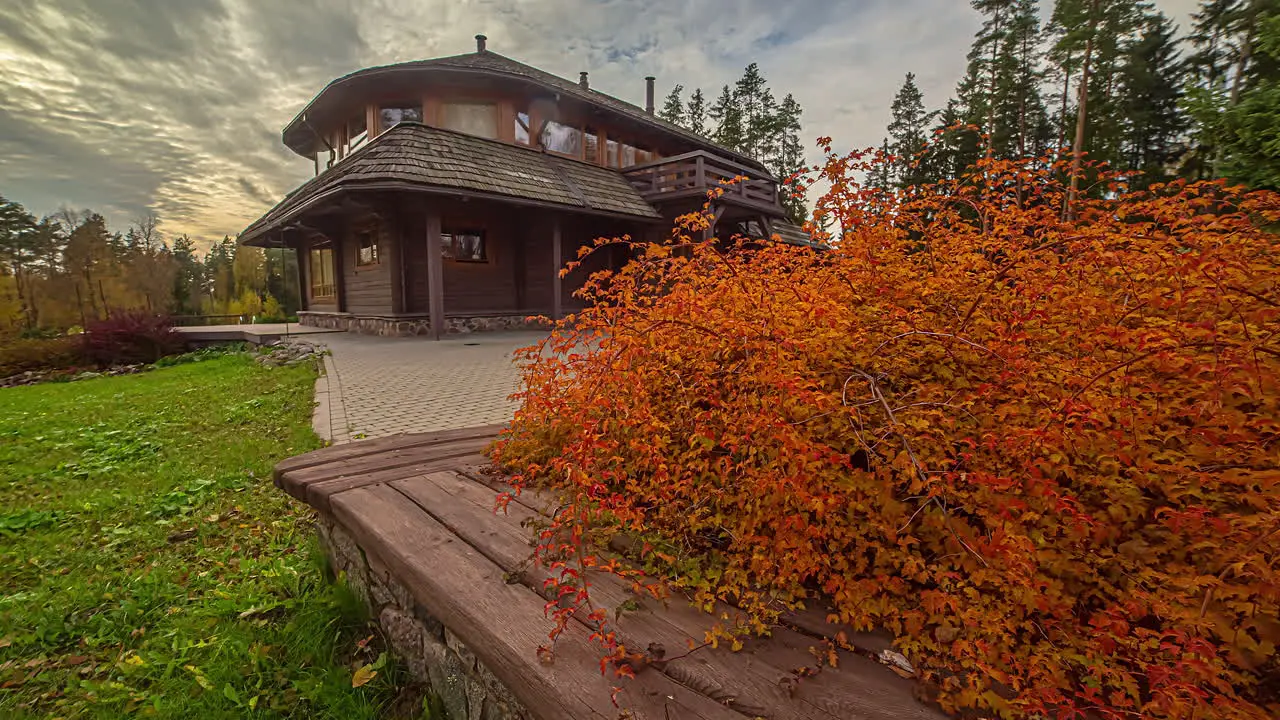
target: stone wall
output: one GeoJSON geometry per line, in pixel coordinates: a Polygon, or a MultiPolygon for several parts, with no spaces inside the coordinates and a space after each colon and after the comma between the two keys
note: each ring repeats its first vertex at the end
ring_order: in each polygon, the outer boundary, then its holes
{"type": "MultiPolygon", "coordinates": [[[[429,317],[391,317],[355,315],[347,313],[335,313],[300,311],[298,315],[300,325],[388,337],[405,337],[429,334],[431,330],[429,317]]],[[[454,335],[482,332],[543,329],[548,326],[524,315],[502,315],[497,316],[455,317],[446,319],[445,334],[454,335]]]]}
{"type": "Polygon", "coordinates": [[[365,553],[348,533],[330,517],[322,515],[317,519],[320,541],[335,570],[345,576],[345,582],[376,618],[395,655],[414,678],[428,686],[429,692],[439,698],[450,720],[533,720],[507,688],[484,666],[457,636],[430,614],[405,586],[395,579],[377,557],[365,553]]]}

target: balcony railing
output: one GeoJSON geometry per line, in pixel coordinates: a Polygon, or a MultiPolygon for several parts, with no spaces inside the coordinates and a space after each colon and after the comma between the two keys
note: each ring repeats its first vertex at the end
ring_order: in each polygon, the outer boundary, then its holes
{"type": "Polygon", "coordinates": [[[720,186],[722,182],[738,176],[744,176],[750,179],[726,188],[725,201],[762,209],[779,210],[777,182],[768,174],[706,151],[696,151],[622,169],[622,173],[646,200],[652,203],[703,197],[709,189],[720,186]]]}

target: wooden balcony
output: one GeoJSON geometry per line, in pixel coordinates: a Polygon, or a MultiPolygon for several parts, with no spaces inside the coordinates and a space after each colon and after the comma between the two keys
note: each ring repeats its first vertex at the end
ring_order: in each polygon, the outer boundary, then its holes
{"type": "Polygon", "coordinates": [[[777,181],[768,174],[706,151],[695,151],[625,168],[621,172],[645,200],[656,206],[678,201],[703,201],[708,190],[720,186],[722,182],[738,176],[744,176],[750,179],[727,188],[722,201],[778,216],[784,215],[779,203],[777,181]]]}

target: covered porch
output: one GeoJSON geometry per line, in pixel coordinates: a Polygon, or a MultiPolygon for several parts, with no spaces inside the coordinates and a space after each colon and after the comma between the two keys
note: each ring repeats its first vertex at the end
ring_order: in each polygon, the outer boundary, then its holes
{"type": "Polygon", "coordinates": [[[471,198],[463,199],[403,192],[399,193],[363,193],[296,219],[283,233],[283,244],[298,251],[303,296],[299,321],[308,326],[387,336],[425,335],[437,340],[444,335],[479,331],[531,329],[538,326],[530,317],[560,318],[583,307],[583,301],[573,295],[593,271],[619,268],[628,260],[624,247],[598,249],[563,279],[559,271],[598,237],[639,236],[650,226],[642,223],[471,198]]]}

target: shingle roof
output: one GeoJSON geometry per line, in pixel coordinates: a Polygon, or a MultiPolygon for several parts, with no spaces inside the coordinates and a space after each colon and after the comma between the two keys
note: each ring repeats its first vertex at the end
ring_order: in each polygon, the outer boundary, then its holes
{"type": "MultiPolygon", "coordinates": [[[[638,122],[664,131],[753,167],[764,168],[757,160],[717,144],[708,138],[661,119],[642,108],[597,90],[584,88],[577,82],[558,76],[486,49],[480,52],[367,68],[350,74],[334,81],[312,101],[312,105],[331,87],[367,74],[417,68],[434,68],[482,71],[519,76],[585,102],[604,107],[638,122]]],[[[308,110],[304,110],[290,123],[290,127],[298,123],[308,110]]]]}
{"type": "Polygon", "coordinates": [[[258,237],[319,197],[340,189],[358,189],[363,185],[392,182],[473,193],[593,212],[656,219],[661,217],[617,171],[515,145],[413,123],[402,123],[387,131],[328,170],[299,187],[241,234],[241,243],[253,244],[258,237]]]}

